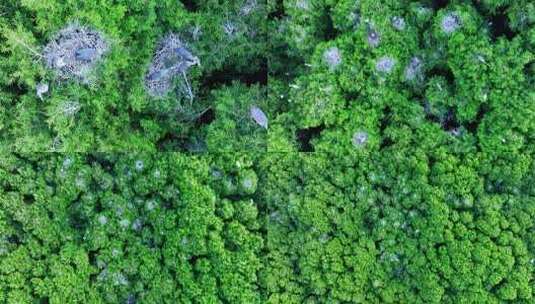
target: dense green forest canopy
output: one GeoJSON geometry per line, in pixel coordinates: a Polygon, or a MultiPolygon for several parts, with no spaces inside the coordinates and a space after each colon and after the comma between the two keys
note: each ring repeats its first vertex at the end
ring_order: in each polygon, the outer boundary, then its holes
{"type": "Polygon", "coordinates": [[[535,257],[535,199],[533,166],[510,190],[498,187],[492,179],[484,177],[485,166],[473,158],[459,158],[440,148],[430,154],[419,148],[356,157],[352,161],[332,153],[209,154],[194,157],[177,153],[133,154],[12,154],[0,158],[0,303],[460,303],[531,303],[534,297],[533,280],[535,257]]]}
{"type": "Polygon", "coordinates": [[[530,0],[383,0],[244,0],[238,1],[0,0],[0,303],[309,303],[534,303],[535,290],[535,3],[530,0]]]}
{"type": "Polygon", "coordinates": [[[0,141],[12,150],[29,152],[62,151],[80,152],[129,150],[202,152],[207,151],[265,151],[266,130],[260,126],[255,126],[249,110],[254,106],[268,112],[266,96],[267,64],[266,5],[260,1],[184,1],[171,0],[157,1],[106,0],[90,1],[18,0],[0,2],[0,141]],[[156,65],[159,78],[166,81],[168,89],[154,95],[154,85],[145,83],[155,77],[154,60],[170,59],[155,56],[171,35],[183,46],[179,51],[199,60],[187,69],[163,64],[156,65]],[[99,37],[92,40],[86,34],[91,33],[99,37]],[[85,30],[85,36],[74,30],[85,30]]]}

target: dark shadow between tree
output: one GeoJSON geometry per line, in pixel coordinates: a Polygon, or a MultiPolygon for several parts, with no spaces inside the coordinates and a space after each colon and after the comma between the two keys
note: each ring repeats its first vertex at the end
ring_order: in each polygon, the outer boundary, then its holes
{"type": "Polygon", "coordinates": [[[487,104],[481,104],[478,110],[478,112],[475,119],[465,125],[466,128],[470,133],[475,134],[477,133],[479,126],[486,113],[487,113],[489,109],[487,104]]]}
{"type": "Polygon", "coordinates": [[[383,115],[380,121],[380,133],[381,137],[380,150],[387,148],[393,144],[393,143],[392,139],[384,134],[386,129],[390,123],[390,119],[392,114],[390,107],[386,106],[383,111],[383,115]]]}
{"type": "Polygon", "coordinates": [[[269,13],[268,16],[268,20],[271,20],[280,19],[287,15],[286,14],[284,8],[283,0],[277,0],[276,2],[276,6],[275,10],[269,13]]]}
{"type": "Polygon", "coordinates": [[[30,194],[24,194],[23,196],[23,200],[25,204],[30,205],[34,203],[35,202],[35,198],[34,195],[30,194]]]}
{"type": "Polygon", "coordinates": [[[455,80],[454,76],[452,72],[449,68],[441,66],[435,66],[427,72],[427,74],[426,78],[428,79],[434,76],[441,76],[445,78],[449,85],[453,88],[454,88],[455,80]]]}
{"type": "Polygon", "coordinates": [[[226,85],[231,85],[233,81],[239,81],[249,86],[257,84],[263,85],[267,85],[268,77],[268,73],[267,62],[264,62],[258,70],[250,73],[245,73],[226,68],[212,72],[203,79],[201,86],[202,88],[206,88],[208,92],[209,91],[218,87],[226,85]]]}
{"type": "Polygon", "coordinates": [[[508,18],[504,10],[500,10],[495,14],[490,16],[489,24],[490,28],[491,40],[496,41],[500,37],[504,37],[509,40],[513,39],[517,35],[510,27],[508,22],[508,18]]]}
{"type": "Polygon", "coordinates": [[[319,126],[303,129],[297,130],[296,133],[297,142],[299,143],[299,151],[302,152],[314,152],[315,149],[311,143],[311,139],[312,140],[319,137],[321,133],[325,128],[324,124],[319,126]]]}
{"type": "Polygon", "coordinates": [[[207,110],[195,121],[195,125],[198,127],[201,127],[205,125],[207,125],[214,121],[216,117],[215,116],[215,111],[211,108],[207,110]]]}
{"type": "Polygon", "coordinates": [[[327,14],[323,17],[325,26],[323,38],[325,41],[334,40],[339,34],[339,32],[335,29],[333,20],[332,19],[331,8],[329,8],[327,14]]]}
{"type": "Polygon", "coordinates": [[[196,1],[190,0],[180,0],[180,1],[188,11],[193,12],[199,11],[198,10],[198,4],[197,6],[196,1]]]}
{"type": "Polygon", "coordinates": [[[444,8],[448,6],[450,2],[449,0],[432,0],[430,4],[432,8],[432,9],[436,11],[444,8]]]}
{"type": "Polygon", "coordinates": [[[444,131],[448,131],[446,132],[457,130],[460,126],[460,125],[456,117],[454,109],[450,109],[444,119],[442,120],[441,125],[444,131]]]}

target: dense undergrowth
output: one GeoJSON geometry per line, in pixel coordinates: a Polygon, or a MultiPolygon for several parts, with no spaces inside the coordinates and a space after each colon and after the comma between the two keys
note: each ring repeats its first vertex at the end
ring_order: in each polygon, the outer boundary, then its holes
{"type": "Polygon", "coordinates": [[[0,278],[0,303],[463,303],[533,303],[535,295],[535,4],[529,0],[433,1],[311,0],[221,1],[24,1],[0,2],[0,278]],[[31,53],[40,50],[58,30],[75,20],[105,34],[111,48],[94,70],[95,82],[61,81],[31,53]],[[199,57],[201,65],[192,65],[186,72],[196,99],[189,100],[179,76],[169,96],[157,100],[147,95],[143,83],[158,41],[171,31],[183,36],[187,50],[199,57]],[[251,107],[262,109],[269,122],[251,118],[251,107]],[[51,88],[40,98],[35,91],[44,80],[51,88]],[[78,110],[63,111],[65,103],[78,110]],[[53,150],[70,153],[34,153],[53,150]],[[195,39],[195,27],[203,32],[195,39]]]}

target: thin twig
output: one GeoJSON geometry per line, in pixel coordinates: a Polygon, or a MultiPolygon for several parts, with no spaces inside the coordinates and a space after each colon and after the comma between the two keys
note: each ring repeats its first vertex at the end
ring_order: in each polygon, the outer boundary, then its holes
{"type": "Polygon", "coordinates": [[[203,115],[205,113],[211,109],[211,106],[208,107],[202,111],[197,114],[198,117],[203,115]]]}
{"type": "Polygon", "coordinates": [[[191,102],[193,99],[193,94],[186,75],[184,70],[183,69],[182,74],[186,83],[186,87],[188,90],[188,92],[190,99],[191,102]]]}
{"type": "Polygon", "coordinates": [[[18,43],[18,44],[23,46],[36,56],[42,59],[44,57],[35,50],[22,41],[16,37],[13,36],[14,41],[18,43]]]}

